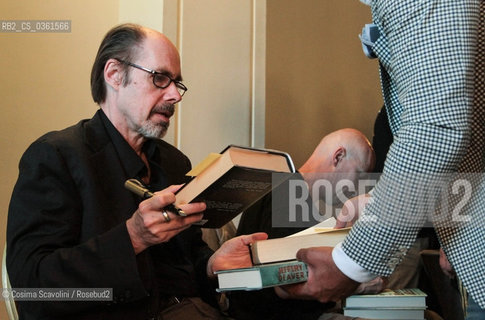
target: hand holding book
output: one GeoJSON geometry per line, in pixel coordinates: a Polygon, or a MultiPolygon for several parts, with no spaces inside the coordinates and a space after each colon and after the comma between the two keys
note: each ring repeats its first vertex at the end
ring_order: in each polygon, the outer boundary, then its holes
{"type": "Polygon", "coordinates": [[[335,228],[342,228],[351,227],[359,217],[370,200],[372,195],[368,193],[366,194],[361,194],[348,200],[344,203],[338,216],[336,220],[335,228]]]}
{"type": "Polygon", "coordinates": [[[207,269],[207,273],[209,277],[215,277],[214,272],[221,270],[244,268],[252,267],[252,263],[248,245],[249,246],[253,242],[267,239],[267,233],[255,233],[248,235],[244,235],[233,238],[225,242],[211,257],[208,262],[207,269]]]}
{"type": "Polygon", "coordinates": [[[219,291],[236,290],[253,290],[271,286],[278,286],[306,281],[308,276],[308,269],[305,262],[297,261],[297,251],[302,248],[328,246],[333,246],[344,239],[350,229],[340,229],[338,230],[330,228],[335,224],[335,219],[331,218],[320,223],[312,227],[284,238],[277,238],[266,240],[258,240],[251,243],[250,247],[252,260],[255,266],[234,270],[229,270],[225,267],[223,272],[216,272],[219,279],[219,291]]]}
{"type": "Polygon", "coordinates": [[[258,149],[230,145],[219,154],[211,154],[191,171],[187,175],[192,177],[190,181],[181,188],[176,194],[175,206],[179,207],[184,204],[201,201],[206,203],[207,208],[199,225],[205,228],[219,228],[228,222],[281,183],[289,178],[296,172],[290,156],[286,153],[274,150],[258,149]]]}
{"type": "Polygon", "coordinates": [[[308,278],[307,282],[275,288],[276,293],[282,298],[307,299],[313,299],[322,302],[337,301],[352,294],[358,286],[359,283],[345,276],[335,264],[332,258],[332,247],[314,247],[312,248],[300,249],[297,254],[297,259],[306,263],[308,267],[308,278]]]}
{"type": "Polygon", "coordinates": [[[376,294],[382,292],[386,287],[388,283],[388,281],[386,277],[378,277],[368,282],[362,283],[359,286],[353,294],[376,294]]]}

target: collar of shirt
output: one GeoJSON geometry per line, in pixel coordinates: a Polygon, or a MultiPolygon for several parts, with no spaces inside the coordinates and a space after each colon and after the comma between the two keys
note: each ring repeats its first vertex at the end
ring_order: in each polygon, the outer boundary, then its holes
{"type": "MultiPolygon", "coordinates": [[[[102,110],[100,110],[102,121],[117,153],[126,175],[126,179],[133,178],[141,179],[142,177],[146,176],[148,168],[147,168],[142,160],[114,126],[102,110]]],[[[155,191],[165,187],[165,184],[162,171],[159,165],[160,159],[157,143],[153,139],[148,139],[143,145],[142,150],[145,154],[149,163],[151,171],[151,179],[150,184],[154,183],[156,187],[155,191]]]]}
{"type": "Polygon", "coordinates": [[[372,1],[373,0],[359,0],[366,5],[370,6],[372,1]]]}

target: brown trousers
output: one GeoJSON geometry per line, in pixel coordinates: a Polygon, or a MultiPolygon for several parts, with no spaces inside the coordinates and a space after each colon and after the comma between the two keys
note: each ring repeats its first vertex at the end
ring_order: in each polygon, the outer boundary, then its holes
{"type": "Polygon", "coordinates": [[[161,312],[159,316],[159,320],[224,320],[229,319],[224,316],[221,312],[203,301],[199,298],[195,297],[189,298],[183,298],[180,303],[171,306],[161,312]]]}

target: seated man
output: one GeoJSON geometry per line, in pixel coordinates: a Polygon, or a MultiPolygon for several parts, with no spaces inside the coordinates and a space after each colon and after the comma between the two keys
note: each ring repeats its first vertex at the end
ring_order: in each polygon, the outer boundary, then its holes
{"type": "Polygon", "coordinates": [[[61,131],[51,132],[38,139],[27,149],[20,162],[18,179],[10,202],[7,231],[7,267],[13,288],[112,288],[112,301],[89,300],[80,301],[17,301],[20,319],[220,319],[220,312],[211,306],[215,287],[213,271],[251,265],[247,244],[258,239],[265,239],[267,235],[259,234],[231,239],[214,254],[201,239],[200,229],[191,225],[201,220],[205,203],[196,203],[180,206],[188,216],[179,216],[165,208],[176,200],[174,193],[185,180],[185,174],[190,168],[190,162],[182,152],[160,139],[165,134],[175,107],[187,89],[182,83],[179,55],[174,45],[163,35],[156,31],[136,25],[126,24],[114,28],[107,33],[100,47],[92,69],[91,88],[93,100],[101,106],[93,117],[61,131]],[[154,197],[144,200],[124,188],[124,181],[133,178],[139,179],[156,191],[154,197]]]}
{"type": "MultiPolygon", "coordinates": [[[[342,129],[331,133],[323,138],[310,157],[299,169],[299,175],[294,179],[302,179],[308,186],[309,190],[320,186],[319,182],[323,180],[329,181],[334,190],[330,196],[323,189],[319,190],[318,197],[328,203],[338,205],[340,201],[346,199],[336,197],[335,188],[339,180],[347,179],[354,183],[361,173],[370,172],[373,168],[375,159],[373,150],[367,138],[359,131],[352,129],[342,129]]],[[[229,296],[229,309],[230,315],[238,319],[317,319],[324,312],[334,305],[332,304],[322,304],[316,301],[292,300],[282,300],[275,294],[273,289],[269,288],[258,291],[250,292],[231,292],[229,296]]],[[[296,216],[310,218],[296,221],[289,221],[291,205],[288,195],[289,184],[283,184],[277,188],[242,214],[237,231],[238,235],[256,232],[266,232],[270,238],[284,237],[302,230],[319,222],[317,217],[312,214],[307,215],[297,212],[296,216]]],[[[312,212],[316,210],[310,197],[306,197],[306,203],[312,212]]]]}

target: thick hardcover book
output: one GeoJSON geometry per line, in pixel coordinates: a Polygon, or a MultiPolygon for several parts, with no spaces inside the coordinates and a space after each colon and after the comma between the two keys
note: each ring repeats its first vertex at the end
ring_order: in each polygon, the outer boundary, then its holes
{"type": "Polygon", "coordinates": [[[206,228],[217,228],[221,227],[284,181],[296,172],[290,156],[286,153],[280,151],[242,147],[230,145],[219,154],[212,154],[187,174],[193,176],[192,180],[182,187],[176,194],[175,206],[187,203],[196,202],[205,202],[207,206],[202,219],[199,225],[206,228]]]}
{"type": "Polygon", "coordinates": [[[377,294],[353,295],[346,298],[345,303],[345,308],[419,308],[426,308],[426,294],[419,289],[413,289],[387,290],[377,294]]]}
{"type": "Polygon", "coordinates": [[[299,261],[291,261],[293,262],[271,264],[255,266],[248,268],[225,270],[216,272],[219,284],[217,291],[250,290],[258,290],[264,288],[303,282],[307,280],[308,273],[306,263],[299,261]]]}
{"type": "Polygon", "coordinates": [[[420,308],[386,308],[388,309],[380,308],[376,308],[358,309],[344,308],[344,316],[352,317],[356,317],[368,319],[384,319],[389,320],[393,319],[406,320],[425,320],[424,316],[425,310],[424,308],[418,309],[420,308]]]}
{"type": "Polygon", "coordinates": [[[351,228],[346,228],[342,229],[324,229],[321,231],[309,234],[298,235],[257,241],[251,244],[251,253],[253,264],[260,264],[280,262],[284,261],[295,260],[297,251],[302,248],[325,246],[334,246],[345,239],[350,229],[351,228]]]}

